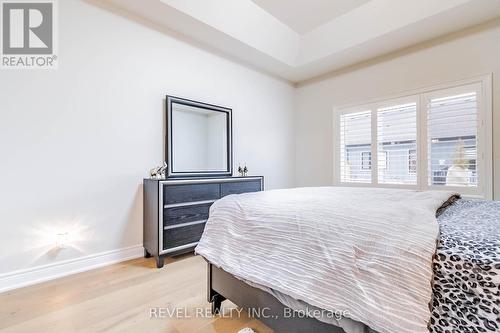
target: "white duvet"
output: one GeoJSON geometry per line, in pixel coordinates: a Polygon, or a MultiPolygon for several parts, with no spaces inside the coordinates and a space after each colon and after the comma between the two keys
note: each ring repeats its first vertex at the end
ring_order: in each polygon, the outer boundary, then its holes
{"type": "Polygon", "coordinates": [[[435,215],[437,210],[454,193],[433,191],[421,192],[405,190],[364,188],[322,187],[278,190],[227,196],[213,204],[205,231],[195,251],[217,266],[241,279],[270,288],[319,308],[331,311],[345,311],[347,317],[363,323],[381,333],[411,333],[426,332],[430,314],[428,305],[431,298],[432,262],[439,230],[435,215]]]}

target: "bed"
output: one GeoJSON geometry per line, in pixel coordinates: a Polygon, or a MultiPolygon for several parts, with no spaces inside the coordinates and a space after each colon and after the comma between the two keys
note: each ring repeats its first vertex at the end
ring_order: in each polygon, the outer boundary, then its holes
{"type": "Polygon", "coordinates": [[[500,203],[488,201],[457,200],[453,193],[439,192],[427,193],[403,190],[324,188],[307,188],[231,196],[213,205],[204,235],[196,251],[208,260],[208,297],[216,313],[224,299],[229,299],[242,308],[267,310],[253,313],[277,332],[330,332],[334,333],[399,332],[498,332],[499,288],[499,239],[500,203]],[[360,237],[365,226],[367,234],[376,236],[360,237]],[[272,239],[273,235],[284,235],[282,239],[272,239]],[[339,214],[339,207],[347,207],[345,212],[339,214]],[[376,222],[371,227],[367,220],[376,222]]]}

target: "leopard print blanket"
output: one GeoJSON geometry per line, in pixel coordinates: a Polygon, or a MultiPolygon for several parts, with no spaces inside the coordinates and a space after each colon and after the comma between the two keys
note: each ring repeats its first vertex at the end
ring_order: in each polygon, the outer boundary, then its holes
{"type": "Polygon", "coordinates": [[[429,328],[430,332],[443,333],[457,333],[500,332],[500,202],[473,200],[458,200],[445,210],[438,218],[440,229],[440,239],[433,265],[434,272],[433,291],[433,298],[431,305],[432,315],[429,328]]]}

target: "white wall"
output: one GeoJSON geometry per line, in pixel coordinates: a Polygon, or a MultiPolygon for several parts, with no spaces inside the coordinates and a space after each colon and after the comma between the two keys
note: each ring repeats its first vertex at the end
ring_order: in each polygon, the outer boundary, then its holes
{"type": "Polygon", "coordinates": [[[298,186],[330,185],[333,181],[333,142],[332,107],[363,102],[375,98],[379,98],[410,90],[458,80],[493,72],[494,161],[495,186],[494,190],[496,199],[500,200],[500,144],[500,101],[500,20],[480,27],[406,50],[393,55],[351,68],[302,85],[297,89],[296,98],[296,182],[298,186]]]}
{"type": "Polygon", "coordinates": [[[142,244],[142,178],[147,176],[150,168],[161,163],[163,159],[164,125],[164,97],[169,94],[233,108],[234,152],[235,165],[246,160],[251,175],[265,175],[267,189],[294,186],[294,179],[293,86],[206,52],[179,40],[82,1],[65,0],[59,2],[59,69],[50,71],[0,71],[0,274],[125,247],[142,244]],[[55,233],[69,229],[73,247],[58,251],[53,248],[55,233]]]}

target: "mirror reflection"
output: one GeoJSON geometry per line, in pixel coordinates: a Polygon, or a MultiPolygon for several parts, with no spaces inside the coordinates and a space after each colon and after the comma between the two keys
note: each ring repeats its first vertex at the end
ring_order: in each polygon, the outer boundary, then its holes
{"type": "Polygon", "coordinates": [[[214,110],[173,102],[171,110],[172,152],[172,172],[210,172],[223,171],[228,169],[228,112],[214,110]]]}

